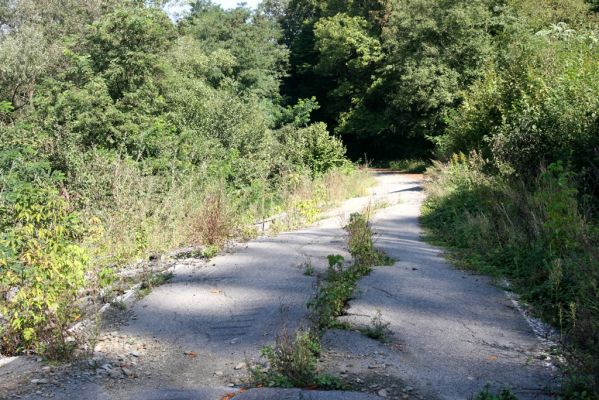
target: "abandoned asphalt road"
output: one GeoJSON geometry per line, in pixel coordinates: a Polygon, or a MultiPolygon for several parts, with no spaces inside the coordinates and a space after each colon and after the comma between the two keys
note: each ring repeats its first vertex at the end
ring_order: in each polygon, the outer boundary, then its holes
{"type": "MultiPolygon", "coordinates": [[[[208,263],[191,260],[176,267],[174,278],[139,301],[128,311],[125,323],[113,332],[103,332],[95,355],[106,365],[102,374],[71,374],[67,380],[36,387],[22,398],[95,399],[218,399],[224,394],[234,392],[247,375],[245,362],[258,359],[262,346],[272,343],[277,332],[302,325],[307,314],[306,302],[314,295],[316,278],[304,275],[304,264],[309,261],[317,271],[325,271],[327,254],[340,254],[348,258],[345,234],[342,228],[350,213],[361,210],[370,203],[384,203],[388,207],[378,211],[372,221],[377,236],[377,246],[398,261],[394,266],[377,268],[360,282],[356,297],[351,303],[345,320],[355,325],[367,324],[378,310],[389,324],[394,338],[401,346],[379,346],[387,367],[381,372],[389,379],[413,386],[421,398],[466,399],[489,383],[496,387],[509,386],[524,398],[545,398],[547,386],[553,381],[553,371],[539,359],[543,347],[523,317],[502,291],[483,278],[456,270],[444,260],[439,249],[422,242],[418,219],[422,199],[423,176],[377,172],[378,184],[371,196],[350,200],[328,214],[327,218],[306,229],[253,240],[230,253],[216,257],[208,263]]],[[[371,399],[377,396],[378,387],[370,393],[313,392],[266,390],[245,392],[239,399],[371,399]]],[[[337,354],[359,354],[362,359],[370,344],[356,332],[336,331],[325,335],[326,346],[337,354]]],[[[344,360],[336,360],[335,365],[342,365],[344,360]]],[[[366,366],[355,362],[353,368],[366,366]]]]}

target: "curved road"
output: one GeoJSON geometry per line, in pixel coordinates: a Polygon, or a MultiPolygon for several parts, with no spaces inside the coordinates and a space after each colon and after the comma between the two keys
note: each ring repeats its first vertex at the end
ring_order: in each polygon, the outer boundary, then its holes
{"type": "Polygon", "coordinates": [[[372,221],[378,235],[377,246],[399,261],[392,267],[377,268],[360,282],[357,298],[352,301],[346,319],[354,325],[367,324],[379,309],[393,332],[393,344],[383,345],[350,331],[335,331],[325,335],[326,355],[322,367],[348,376],[374,376],[375,384],[363,388],[368,394],[326,393],[287,391],[247,392],[237,398],[275,399],[288,398],[334,399],[416,398],[467,399],[489,382],[495,386],[511,385],[522,398],[543,398],[545,386],[553,379],[552,371],[538,359],[543,347],[525,321],[502,291],[483,278],[455,270],[443,259],[440,250],[421,241],[418,214],[423,197],[422,176],[375,172],[378,183],[371,196],[347,201],[314,226],[297,231],[254,240],[207,263],[200,260],[187,260],[176,267],[174,279],[153,291],[129,310],[124,325],[102,333],[95,354],[97,363],[91,373],[75,371],[53,385],[36,386],[27,398],[51,397],[66,399],[215,399],[232,390],[228,385],[241,383],[246,375],[245,361],[258,358],[261,347],[273,342],[275,333],[284,328],[293,329],[302,323],[307,314],[306,303],[314,293],[316,278],[304,275],[303,264],[309,259],[317,271],[325,271],[327,254],[341,254],[348,258],[342,226],[351,212],[360,211],[368,204],[384,202],[387,208],[378,211],[372,221]]]}

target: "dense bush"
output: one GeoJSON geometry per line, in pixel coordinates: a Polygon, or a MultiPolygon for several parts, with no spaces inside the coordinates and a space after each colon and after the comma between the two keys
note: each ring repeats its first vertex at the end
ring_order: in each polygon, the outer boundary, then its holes
{"type": "Polygon", "coordinates": [[[534,35],[511,34],[507,44],[508,48],[494,67],[490,66],[482,79],[474,84],[462,105],[450,117],[446,134],[438,139],[442,154],[479,149],[489,155],[503,172],[534,176],[541,165],[561,160],[570,164],[577,172],[591,168],[597,161],[596,151],[599,146],[598,116],[599,102],[599,37],[594,31],[577,31],[562,22],[534,35]]]}

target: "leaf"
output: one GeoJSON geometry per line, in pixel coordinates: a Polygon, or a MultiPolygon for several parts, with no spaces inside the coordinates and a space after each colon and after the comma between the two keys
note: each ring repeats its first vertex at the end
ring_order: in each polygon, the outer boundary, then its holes
{"type": "Polygon", "coordinates": [[[229,393],[224,396],[221,400],[230,400],[234,398],[236,396],[240,394],[245,392],[247,390],[245,389],[241,389],[235,393],[229,393]]]}

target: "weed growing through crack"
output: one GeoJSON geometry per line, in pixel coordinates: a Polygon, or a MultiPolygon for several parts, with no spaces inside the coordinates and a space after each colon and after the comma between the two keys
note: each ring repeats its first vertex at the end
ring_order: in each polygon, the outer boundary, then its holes
{"type": "Polygon", "coordinates": [[[351,266],[347,267],[344,266],[344,258],[339,255],[328,255],[329,264],[325,279],[319,283],[319,289],[316,297],[308,303],[311,313],[312,323],[319,329],[326,329],[334,326],[337,317],[341,314],[355,287],[357,281],[362,275],[358,269],[351,266]]]}
{"type": "Polygon", "coordinates": [[[388,342],[390,333],[390,328],[389,330],[390,323],[383,320],[381,311],[378,309],[376,315],[372,319],[370,325],[360,330],[366,336],[375,340],[380,341],[384,343],[388,342]]]}
{"type": "Polygon", "coordinates": [[[394,261],[374,247],[373,234],[368,219],[368,210],[365,214],[357,213],[351,214],[349,222],[344,228],[348,233],[348,247],[354,261],[348,266],[344,266],[344,258],[339,255],[328,255],[329,265],[325,279],[319,283],[318,295],[307,305],[312,311],[311,316],[314,324],[319,330],[338,326],[337,317],[341,315],[346,305],[353,293],[358,280],[369,273],[375,265],[392,265],[394,261]]]}
{"type": "MultiPolygon", "coordinates": [[[[354,261],[347,265],[342,255],[328,255],[328,266],[325,276],[319,280],[317,295],[308,304],[312,329],[300,329],[293,336],[285,329],[277,337],[274,345],[263,347],[262,356],[266,361],[266,365],[255,365],[250,368],[253,385],[257,386],[278,387],[309,387],[325,389],[341,389],[341,381],[336,377],[318,373],[316,368],[320,347],[321,334],[325,329],[333,327],[343,327],[337,320],[350,300],[359,279],[370,272],[374,266],[392,263],[392,260],[374,248],[373,235],[366,215],[357,213],[351,215],[349,223],[345,228],[349,236],[349,249],[354,261]]],[[[388,326],[378,314],[373,321],[372,336],[385,339],[388,326]]],[[[310,259],[304,264],[306,276],[314,272],[310,259]]]]}
{"type": "Polygon", "coordinates": [[[348,247],[354,261],[354,264],[366,268],[371,268],[378,265],[393,265],[394,260],[382,252],[376,249],[374,245],[373,233],[369,223],[369,216],[370,210],[369,208],[363,213],[351,213],[349,222],[345,228],[349,235],[348,242],[348,247]]]}
{"type": "Polygon", "coordinates": [[[310,258],[308,257],[306,261],[305,261],[303,265],[304,269],[304,275],[309,276],[314,276],[315,272],[314,267],[310,258]]]}
{"type": "Polygon", "coordinates": [[[518,400],[518,398],[514,395],[510,389],[504,388],[500,392],[496,394],[492,392],[488,384],[482,391],[478,393],[470,399],[475,400],[518,400]]]}
{"type": "Polygon", "coordinates": [[[317,363],[320,352],[320,338],[318,333],[308,329],[299,329],[294,335],[289,333],[287,329],[283,329],[277,336],[274,346],[267,346],[262,349],[261,355],[266,359],[268,366],[253,365],[250,369],[251,378],[254,386],[279,387],[316,387],[324,389],[338,389],[342,388],[341,382],[338,378],[324,374],[320,374],[317,370],[317,363]]]}

